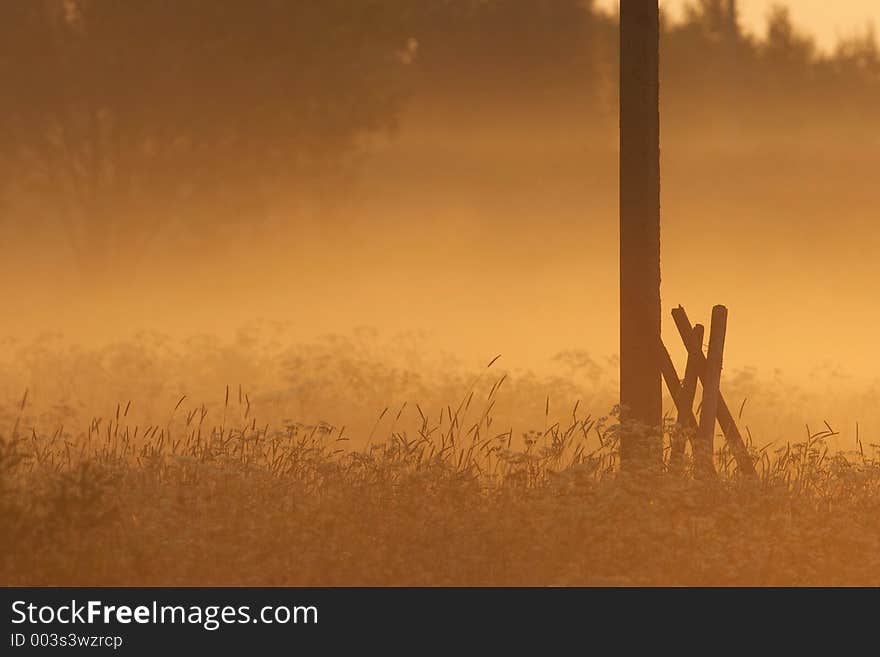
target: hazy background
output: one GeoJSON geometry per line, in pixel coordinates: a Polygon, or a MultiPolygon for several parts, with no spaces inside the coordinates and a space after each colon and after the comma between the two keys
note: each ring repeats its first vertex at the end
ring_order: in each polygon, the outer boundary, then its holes
{"type": "MultiPolygon", "coordinates": [[[[827,52],[833,51],[841,39],[863,34],[867,25],[876,25],[880,19],[880,6],[872,0],[842,0],[831,5],[828,1],[821,0],[740,0],[739,5],[741,21],[744,29],[754,34],[764,36],[767,16],[775,7],[786,6],[791,8],[793,22],[797,27],[813,36],[819,48],[827,52]]],[[[671,18],[680,19],[691,2],[687,0],[661,0],[660,6],[671,18]]],[[[603,9],[613,12],[619,5],[619,0],[598,0],[596,4],[603,9]]]]}
{"type": "MultiPolygon", "coordinates": [[[[573,1],[509,0],[490,4],[379,1],[375,12],[355,3],[299,3],[292,23],[235,22],[246,3],[225,3],[206,21],[199,2],[191,0],[168,31],[162,12],[68,0],[46,3],[56,18],[44,24],[24,13],[8,19],[1,64],[5,84],[18,92],[3,116],[4,178],[2,240],[4,391],[12,404],[27,386],[44,405],[106,403],[139,393],[157,404],[180,396],[220,396],[227,382],[288,400],[284,414],[363,424],[384,406],[465,393],[469,378],[497,354],[521,384],[507,409],[542,419],[547,395],[592,401],[602,414],[615,399],[617,334],[617,135],[616,20],[611,3],[597,2],[592,13],[573,1]]],[[[694,321],[706,321],[715,302],[731,309],[723,389],[768,440],[827,420],[850,436],[879,428],[874,283],[880,278],[877,173],[880,161],[880,57],[868,24],[880,11],[866,1],[792,2],[790,17],[767,2],[742,0],[737,25],[730,25],[724,2],[670,3],[662,48],[663,296],[666,340],[678,363],[683,354],[667,312],[682,303],[694,321]]],[[[27,6],[15,0],[3,12],[27,6]]]]}

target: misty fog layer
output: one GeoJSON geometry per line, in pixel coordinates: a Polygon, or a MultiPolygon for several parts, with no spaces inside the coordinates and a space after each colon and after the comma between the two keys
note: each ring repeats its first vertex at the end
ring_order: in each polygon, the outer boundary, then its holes
{"type": "MultiPolygon", "coordinates": [[[[235,24],[220,12],[203,24],[197,1],[156,53],[125,31],[144,25],[156,35],[167,18],[158,12],[110,11],[108,3],[59,3],[73,9],[36,23],[24,2],[7,7],[73,61],[61,66],[39,44],[10,36],[0,61],[5,81],[22,92],[4,115],[3,285],[4,391],[11,408],[29,387],[45,406],[70,393],[47,381],[55,371],[92,372],[78,389],[79,401],[112,405],[161,375],[159,366],[213,357],[211,367],[179,367],[153,402],[173,404],[181,393],[220,399],[227,384],[289,397],[273,413],[343,423],[348,415],[366,428],[382,407],[427,397],[438,405],[501,352],[503,367],[518,372],[533,401],[510,407],[542,420],[546,396],[561,389],[558,413],[578,398],[592,399],[603,414],[615,400],[617,335],[617,229],[616,18],[570,2],[444,3],[387,0],[378,15],[349,14],[349,3],[307,3],[276,25],[297,24],[296,38],[258,23],[227,59],[212,63],[216,51],[186,55],[186,44],[228,40],[235,24]],[[374,328],[382,345],[409,335],[418,363],[390,353],[343,353],[352,369],[381,362],[384,375],[359,379],[336,373],[309,407],[303,394],[322,374],[302,375],[339,356],[328,333],[356,341],[362,327],[374,328]],[[123,342],[143,356],[142,332],[168,334],[179,352],[106,361],[106,344],[123,342]],[[241,328],[260,320],[285,326],[261,360],[241,340],[241,328]],[[316,352],[325,360],[303,360],[287,369],[266,353],[316,352]],[[184,61],[178,78],[155,74],[170,61],[184,61]],[[415,370],[424,378],[415,387],[399,382],[415,370]],[[331,42],[311,36],[310,25],[331,42]]],[[[874,40],[845,42],[833,55],[819,56],[783,13],[774,14],[766,41],[744,35],[720,2],[707,1],[664,33],[662,53],[662,252],[665,340],[682,370],[684,352],[667,312],[682,303],[694,321],[707,321],[713,303],[730,307],[723,390],[767,441],[826,420],[846,435],[878,428],[874,358],[877,311],[868,299],[878,274],[877,188],[880,61],[874,40]]]]}

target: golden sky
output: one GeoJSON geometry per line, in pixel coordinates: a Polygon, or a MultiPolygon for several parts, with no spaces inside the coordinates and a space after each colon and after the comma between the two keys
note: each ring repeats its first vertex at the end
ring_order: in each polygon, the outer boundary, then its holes
{"type": "MultiPolygon", "coordinates": [[[[796,24],[806,31],[814,34],[821,48],[830,50],[840,37],[846,37],[862,33],[868,24],[880,25],[880,2],[873,0],[791,0],[787,2],[780,0],[740,0],[742,19],[748,30],[758,33],[762,33],[767,13],[775,5],[789,5],[796,24]]],[[[661,4],[675,16],[680,15],[681,10],[690,0],[661,0],[661,4]]],[[[619,4],[618,0],[598,0],[598,5],[611,8],[619,4]]]]}

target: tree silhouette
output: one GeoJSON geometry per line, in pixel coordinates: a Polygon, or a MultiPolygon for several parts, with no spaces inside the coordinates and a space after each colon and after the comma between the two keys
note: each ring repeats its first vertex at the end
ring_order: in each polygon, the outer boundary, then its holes
{"type": "Polygon", "coordinates": [[[318,178],[354,149],[361,134],[390,126],[402,97],[401,79],[406,63],[399,53],[406,47],[405,2],[393,0],[356,4],[340,0],[127,0],[5,0],[0,7],[0,81],[6,97],[0,112],[0,174],[6,200],[65,232],[83,268],[103,267],[115,253],[129,256],[142,250],[161,227],[174,218],[198,225],[197,230],[215,230],[225,221],[253,220],[276,190],[291,194],[306,177],[318,178]]]}

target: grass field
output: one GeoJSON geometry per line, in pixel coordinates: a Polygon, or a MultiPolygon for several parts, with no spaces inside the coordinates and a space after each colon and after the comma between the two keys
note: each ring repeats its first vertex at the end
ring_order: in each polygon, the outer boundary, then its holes
{"type": "Polygon", "coordinates": [[[222,409],[211,411],[184,398],[159,424],[137,425],[130,420],[130,404],[120,404],[108,417],[94,418],[80,434],[61,428],[51,434],[25,428],[26,398],[0,434],[0,583],[16,585],[880,585],[880,462],[876,448],[865,445],[853,453],[832,453],[826,445],[830,430],[812,434],[802,442],[752,448],[760,477],[755,481],[739,477],[723,445],[717,455],[718,481],[698,482],[687,474],[662,473],[649,480],[634,480],[618,471],[615,416],[593,418],[576,406],[565,423],[537,417],[538,431],[499,428],[492,418],[496,402],[506,394],[498,378],[438,412],[429,413],[420,406],[385,410],[366,441],[349,440],[345,429],[328,424],[266,424],[255,418],[249,396],[228,388],[222,409]]]}

